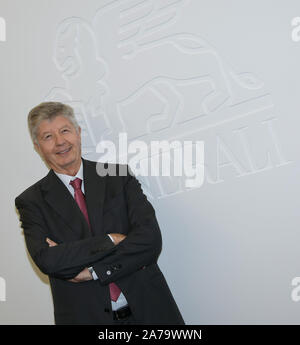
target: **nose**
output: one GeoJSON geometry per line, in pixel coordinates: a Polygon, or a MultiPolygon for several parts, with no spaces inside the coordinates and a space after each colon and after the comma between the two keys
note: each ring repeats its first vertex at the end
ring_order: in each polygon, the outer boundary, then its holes
{"type": "Polygon", "coordinates": [[[57,134],[55,137],[55,145],[58,146],[63,146],[66,142],[65,137],[64,139],[63,135],[57,134]]]}

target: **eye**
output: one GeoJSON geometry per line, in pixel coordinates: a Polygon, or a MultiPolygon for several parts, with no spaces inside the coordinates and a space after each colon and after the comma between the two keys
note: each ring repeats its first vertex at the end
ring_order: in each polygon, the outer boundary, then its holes
{"type": "Polygon", "coordinates": [[[63,129],[62,131],[63,133],[68,132],[69,132],[69,129],[63,129]]]}
{"type": "Polygon", "coordinates": [[[53,136],[50,134],[48,134],[44,136],[44,140],[47,140],[51,138],[53,136]]]}

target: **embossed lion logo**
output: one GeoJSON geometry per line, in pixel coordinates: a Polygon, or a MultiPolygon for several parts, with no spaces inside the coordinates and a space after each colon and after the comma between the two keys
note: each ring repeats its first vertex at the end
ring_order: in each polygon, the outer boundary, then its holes
{"type": "Polygon", "coordinates": [[[64,101],[74,107],[80,123],[84,131],[83,143],[86,148],[94,148],[100,140],[115,138],[119,132],[127,132],[130,140],[137,138],[166,132],[197,119],[197,126],[215,121],[218,110],[226,106],[230,117],[230,107],[263,94],[263,83],[250,72],[238,73],[228,64],[208,41],[199,35],[183,31],[177,24],[182,12],[189,4],[189,0],[109,0],[103,2],[91,21],[76,17],[67,18],[58,25],[54,46],[54,62],[63,79],[64,87],[53,87],[46,98],[64,101]]]}

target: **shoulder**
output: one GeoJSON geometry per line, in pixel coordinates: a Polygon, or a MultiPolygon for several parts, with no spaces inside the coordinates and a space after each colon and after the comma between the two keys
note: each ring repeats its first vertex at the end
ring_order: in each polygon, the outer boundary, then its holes
{"type": "Polygon", "coordinates": [[[107,190],[113,191],[114,195],[122,191],[132,184],[131,181],[136,181],[136,180],[128,164],[112,163],[103,162],[99,162],[84,160],[84,167],[87,174],[87,178],[96,179],[102,179],[107,190]]]}
{"type": "Polygon", "coordinates": [[[21,201],[25,201],[32,202],[37,200],[39,195],[41,194],[41,187],[44,183],[45,181],[48,177],[48,175],[47,175],[41,179],[26,189],[15,198],[15,204],[18,205],[21,201]]]}
{"type": "Polygon", "coordinates": [[[125,177],[132,176],[133,174],[128,164],[113,163],[103,162],[99,162],[87,160],[85,158],[84,162],[84,166],[86,167],[95,169],[96,172],[99,177],[107,177],[111,178],[118,177],[125,177]]]}

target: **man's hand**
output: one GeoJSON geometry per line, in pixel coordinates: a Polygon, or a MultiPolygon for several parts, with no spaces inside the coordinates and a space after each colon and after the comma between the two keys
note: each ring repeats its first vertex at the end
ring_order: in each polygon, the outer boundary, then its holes
{"type": "Polygon", "coordinates": [[[109,235],[113,238],[113,242],[115,243],[116,246],[118,244],[126,238],[126,235],[118,233],[111,233],[109,235]]]}
{"type": "Polygon", "coordinates": [[[72,279],[69,280],[69,281],[74,283],[78,283],[86,281],[93,280],[93,278],[88,268],[84,268],[77,276],[72,279]]]}
{"type": "MultiPolygon", "coordinates": [[[[92,280],[93,278],[91,274],[88,269],[89,268],[84,268],[77,276],[69,280],[70,282],[79,283],[85,281],[92,280]]],[[[48,238],[46,238],[46,242],[48,243],[49,247],[53,247],[58,245],[57,243],[48,238]]]]}
{"type": "Polygon", "coordinates": [[[57,246],[57,243],[48,238],[46,238],[46,242],[48,243],[49,247],[52,247],[57,246]]]}

